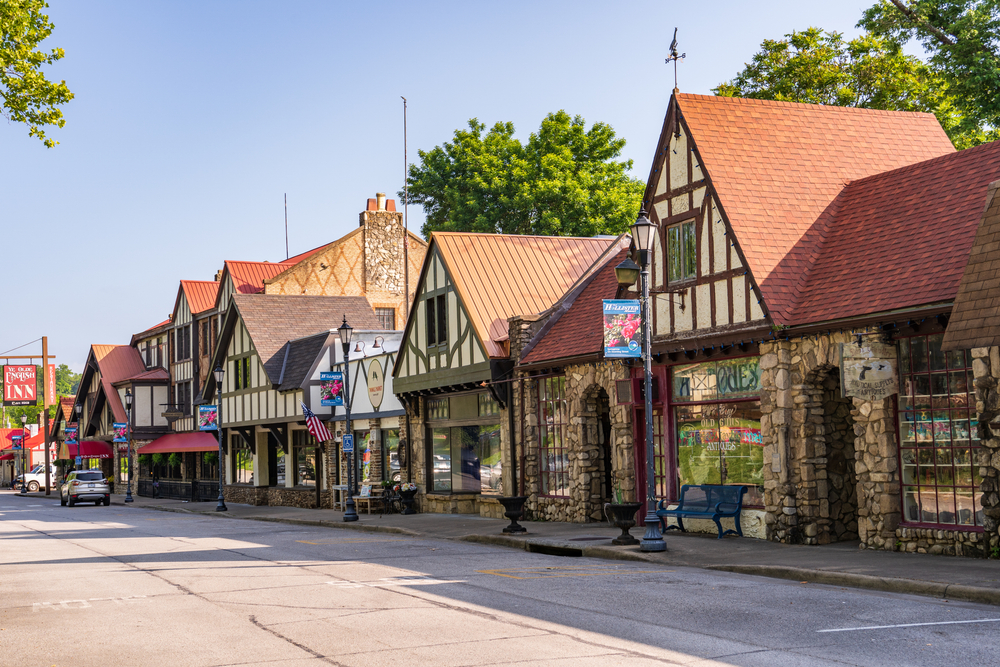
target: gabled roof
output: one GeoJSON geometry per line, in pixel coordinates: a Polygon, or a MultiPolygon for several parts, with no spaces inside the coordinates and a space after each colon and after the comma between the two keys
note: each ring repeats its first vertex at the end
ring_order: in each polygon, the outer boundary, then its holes
{"type": "Polygon", "coordinates": [[[554,314],[525,349],[520,363],[525,365],[584,356],[596,356],[602,352],[604,339],[603,299],[615,299],[618,288],[617,278],[614,269],[630,254],[627,248],[605,256],[602,265],[589,275],[581,290],[571,300],[567,299],[566,309],[554,314]]]}
{"type": "Polygon", "coordinates": [[[180,289],[186,296],[189,309],[192,315],[198,314],[214,308],[217,295],[220,283],[216,281],[204,281],[180,280],[180,289]]]}
{"type": "Polygon", "coordinates": [[[506,340],[508,333],[508,317],[536,314],[549,308],[572,286],[616,239],[607,237],[601,238],[556,237],[448,232],[436,232],[431,235],[431,246],[436,246],[475,331],[490,358],[502,358],[508,356],[498,341],[506,340]]]}
{"type": "Polygon", "coordinates": [[[339,345],[339,337],[335,332],[327,330],[314,335],[286,342],[282,355],[282,365],[277,379],[279,391],[300,389],[305,378],[324,346],[336,339],[339,345]]]}
{"type": "Polygon", "coordinates": [[[1000,142],[986,144],[852,182],[845,187],[822,223],[827,231],[816,245],[815,258],[796,301],[792,316],[796,323],[806,323],[952,301],[956,296],[982,214],[983,198],[990,183],[1000,178],[1000,142]]]}
{"type": "Polygon", "coordinates": [[[63,419],[68,422],[73,414],[73,406],[75,402],[76,395],[69,395],[67,396],[63,396],[59,398],[58,404],[57,417],[60,411],[63,419]]]}
{"type": "MultiPolygon", "coordinates": [[[[734,232],[739,249],[775,323],[790,324],[797,291],[828,230],[823,215],[850,181],[955,152],[951,143],[932,114],[873,110],[677,93],[671,103],[677,105],[704,170],[718,194],[723,211],[734,232]]],[[[666,126],[657,153],[661,156],[669,132],[666,126]]],[[[656,180],[652,172],[645,199],[649,200],[656,180]]]]}
{"type": "Polygon", "coordinates": [[[139,341],[166,331],[172,323],[172,319],[168,319],[146,330],[133,334],[130,341],[130,345],[135,346],[137,345],[139,341]]]}
{"type": "Polygon", "coordinates": [[[242,294],[256,294],[264,291],[264,282],[289,268],[290,264],[286,262],[276,263],[226,260],[224,264],[224,271],[228,272],[233,281],[235,292],[242,294]]]}
{"type": "MultiPolygon", "coordinates": [[[[284,360],[285,344],[289,341],[320,333],[326,333],[340,326],[344,317],[353,329],[379,329],[379,324],[371,305],[365,297],[345,296],[268,295],[261,294],[249,295],[235,294],[233,298],[233,304],[247,329],[271,383],[277,386],[284,360]]],[[[218,349],[223,351],[227,345],[221,344],[218,349]]]]}
{"type": "Polygon", "coordinates": [[[988,186],[985,205],[968,258],[944,337],[943,350],[963,349],[1000,346],[1000,197],[997,197],[1000,181],[995,181],[988,186]]]}
{"type": "MultiPolygon", "coordinates": [[[[127,422],[127,414],[118,393],[114,388],[114,384],[145,372],[145,365],[140,355],[136,349],[128,345],[92,345],[92,351],[101,375],[101,386],[106,398],[110,403],[115,420],[119,422],[127,422]]],[[[80,383],[88,379],[86,373],[84,373],[80,383]]]]}

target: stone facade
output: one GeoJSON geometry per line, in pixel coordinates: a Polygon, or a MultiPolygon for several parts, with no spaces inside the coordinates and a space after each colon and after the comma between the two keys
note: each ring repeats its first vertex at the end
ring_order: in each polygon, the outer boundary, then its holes
{"type": "MultiPolygon", "coordinates": [[[[984,517],[984,532],[981,542],[971,542],[974,547],[970,549],[970,542],[946,544],[950,536],[943,535],[939,539],[936,534],[933,539],[937,541],[945,540],[945,554],[950,546],[963,553],[971,550],[981,556],[1000,557],[1000,432],[996,421],[1000,413],[1000,347],[974,348],[972,352],[973,363],[972,367],[976,394],[976,408],[981,450],[979,463],[984,517]]],[[[940,546],[935,542],[931,547],[940,546]]]]}

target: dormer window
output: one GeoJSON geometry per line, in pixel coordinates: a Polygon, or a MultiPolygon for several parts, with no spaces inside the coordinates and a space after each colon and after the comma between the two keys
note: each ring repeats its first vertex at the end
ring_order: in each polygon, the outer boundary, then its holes
{"type": "Polygon", "coordinates": [[[691,219],[669,227],[667,229],[668,265],[668,282],[677,282],[695,278],[697,263],[697,249],[695,225],[695,220],[691,219]]]}

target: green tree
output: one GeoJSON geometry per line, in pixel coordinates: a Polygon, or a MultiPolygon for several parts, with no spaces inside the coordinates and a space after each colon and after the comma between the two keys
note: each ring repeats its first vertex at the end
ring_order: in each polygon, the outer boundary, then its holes
{"type": "Polygon", "coordinates": [[[645,183],[628,175],[632,160],[617,161],[625,144],[606,123],[596,123],[587,131],[584,119],[562,111],[548,114],[525,145],[515,138],[513,123],[496,123],[489,131],[476,119],[469,120],[468,129],[455,131],[453,141],[419,153],[419,164],[410,165],[407,179],[410,201],[423,205],[427,219],[421,231],[458,231],[577,236],[621,233],[627,229],[638,212],[645,183]]]}
{"type": "Polygon", "coordinates": [[[56,391],[58,396],[66,396],[75,395],[78,386],[81,379],[81,373],[75,373],[65,364],[61,364],[55,369],[56,381],[56,391]]]}
{"type": "Polygon", "coordinates": [[[975,141],[966,136],[966,123],[946,82],[930,67],[916,58],[903,53],[899,42],[889,37],[867,34],[848,41],[838,32],[826,32],[815,27],[799,32],[792,32],[780,40],[764,40],[761,49],[737,76],[712,90],[717,95],[889,110],[933,112],[954,143],[963,148],[975,141]]]}
{"type": "Polygon", "coordinates": [[[46,53],[35,48],[50,35],[54,27],[42,10],[48,6],[44,0],[0,0],[0,114],[9,121],[24,123],[29,126],[29,136],[36,136],[49,148],[59,143],[47,137],[43,128],[48,125],[63,127],[65,123],[62,111],[56,107],[66,103],[73,97],[64,80],[57,84],[47,80],[40,67],[50,64],[64,57],[64,49],[58,48],[46,53]]]}
{"type": "Polygon", "coordinates": [[[873,34],[901,43],[914,39],[919,41],[929,55],[928,66],[940,80],[944,82],[953,98],[959,119],[958,129],[968,146],[1000,138],[1000,57],[1000,2],[996,0],[881,0],[866,11],[858,25],[873,34]]]}

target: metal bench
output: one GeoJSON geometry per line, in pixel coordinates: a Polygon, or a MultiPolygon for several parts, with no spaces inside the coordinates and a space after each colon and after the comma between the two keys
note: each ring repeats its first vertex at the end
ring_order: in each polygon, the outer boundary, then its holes
{"type": "Polygon", "coordinates": [[[748,490],[748,486],[732,485],[683,485],[677,507],[673,509],[667,509],[668,502],[664,500],[659,501],[656,515],[660,520],[662,532],[675,528],[687,533],[683,523],[683,518],[711,518],[717,526],[719,539],[728,534],[736,534],[742,537],[740,518],[744,493],[748,490]],[[735,530],[723,530],[720,519],[726,517],[735,518],[735,530]],[[666,524],[666,520],[673,516],[677,522],[676,526],[666,524]]]}

